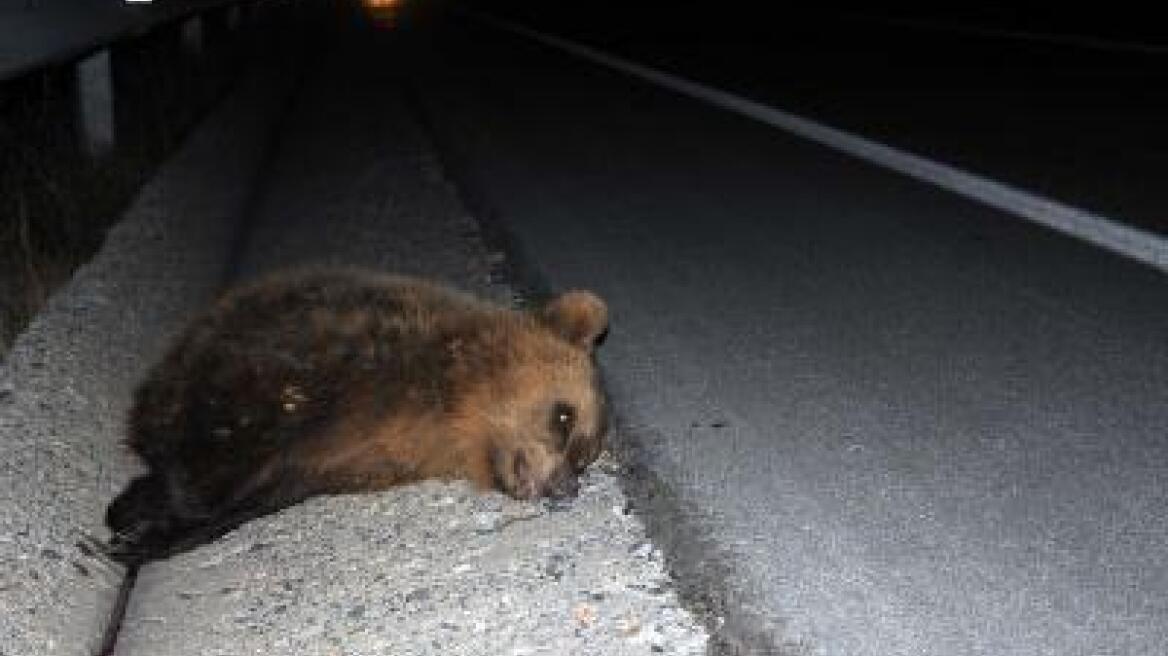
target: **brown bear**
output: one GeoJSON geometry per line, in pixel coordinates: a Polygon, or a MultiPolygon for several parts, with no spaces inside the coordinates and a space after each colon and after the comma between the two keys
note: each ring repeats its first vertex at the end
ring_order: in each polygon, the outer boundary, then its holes
{"type": "Polygon", "coordinates": [[[569,291],[528,312],[501,307],[434,283],[368,271],[341,269],[310,269],[274,274],[228,292],[187,328],[136,391],[129,421],[128,445],[149,467],[109,505],[105,521],[111,530],[110,555],[127,565],[164,557],[215,538],[243,522],[317,495],[370,491],[428,478],[467,479],[483,489],[497,489],[519,499],[575,496],[578,474],[599,456],[607,429],[606,404],[593,354],[607,327],[607,305],[590,291],[569,291]]]}

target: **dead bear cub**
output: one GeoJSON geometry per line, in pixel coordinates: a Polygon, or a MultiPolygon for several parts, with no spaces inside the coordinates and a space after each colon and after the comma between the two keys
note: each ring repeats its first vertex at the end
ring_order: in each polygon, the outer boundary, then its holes
{"type": "Polygon", "coordinates": [[[129,420],[128,444],[148,466],[148,473],[132,481],[107,509],[106,522],[113,533],[111,555],[127,564],[164,557],[211,539],[249,519],[292,505],[313,495],[369,491],[428,478],[462,479],[524,499],[575,495],[578,474],[599,456],[606,431],[605,403],[592,355],[607,325],[607,307],[596,295],[585,291],[566,292],[531,312],[506,309],[426,281],[362,271],[322,269],[277,274],[230,291],[185,331],[137,390],[129,420]]]}

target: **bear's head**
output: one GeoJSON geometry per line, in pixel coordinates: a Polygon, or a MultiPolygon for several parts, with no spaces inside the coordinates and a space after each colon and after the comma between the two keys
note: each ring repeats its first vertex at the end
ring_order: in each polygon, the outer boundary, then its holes
{"type": "Polygon", "coordinates": [[[485,447],[485,475],[490,479],[481,482],[520,499],[575,497],[578,490],[577,476],[600,455],[608,428],[606,402],[594,356],[596,347],[607,330],[607,306],[598,296],[588,291],[572,291],[559,295],[531,312],[511,313],[505,326],[488,341],[492,357],[472,402],[475,431],[482,431],[475,448],[485,447]]]}

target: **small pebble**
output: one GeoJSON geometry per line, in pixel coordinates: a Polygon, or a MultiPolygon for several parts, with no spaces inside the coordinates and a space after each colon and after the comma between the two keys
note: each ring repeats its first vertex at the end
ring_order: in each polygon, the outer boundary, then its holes
{"type": "Polygon", "coordinates": [[[590,628],[596,624],[598,617],[598,613],[595,607],[590,604],[584,603],[580,603],[573,608],[572,615],[574,620],[578,627],[583,628],[590,628]]]}

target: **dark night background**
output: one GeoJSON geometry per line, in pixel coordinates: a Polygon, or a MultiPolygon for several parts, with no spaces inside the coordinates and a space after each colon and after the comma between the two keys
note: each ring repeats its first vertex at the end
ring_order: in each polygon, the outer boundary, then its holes
{"type": "Polygon", "coordinates": [[[923,7],[822,3],[810,9],[790,4],[589,2],[585,3],[473,0],[464,3],[708,84],[1122,221],[1161,233],[1168,232],[1168,205],[1160,194],[1168,160],[1168,33],[1150,11],[1115,5],[1036,7],[987,4],[923,7]]]}

